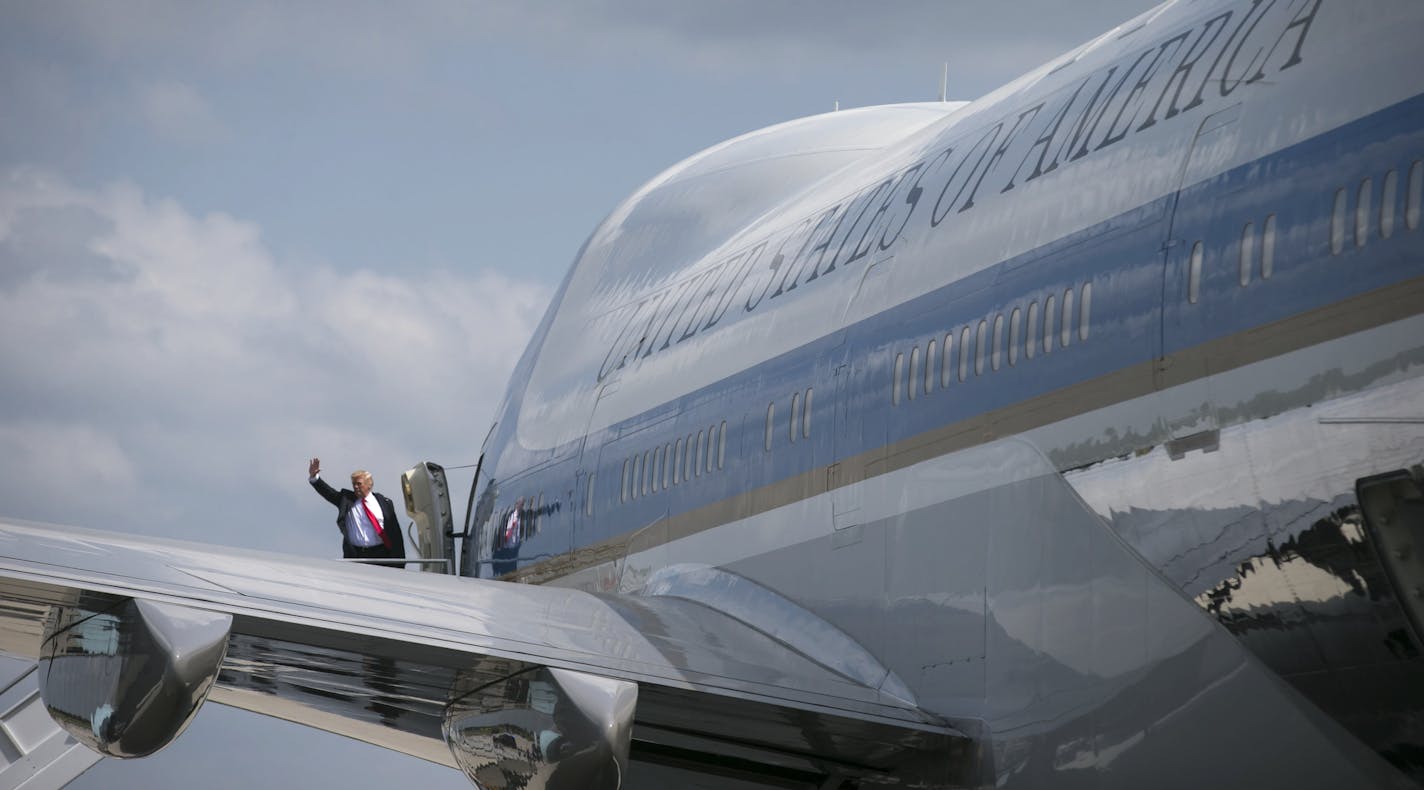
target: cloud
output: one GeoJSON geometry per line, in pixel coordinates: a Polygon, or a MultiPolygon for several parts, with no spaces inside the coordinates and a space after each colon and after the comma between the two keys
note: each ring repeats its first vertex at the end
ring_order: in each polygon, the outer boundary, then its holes
{"type": "Polygon", "coordinates": [[[122,448],[113,434],[89,425],[23,419],[0,422],[0,456],[7,458],[5,486],[10,496],[23,495],[28,501],[27,516],[52,521],[76,514],[94,522],[102,520],[111,509],[136,506],[135,487],[138,477],[134,462],[122,448]],[[76,498],[71,486],[74,480],[83,480],[91,495],[76,498]]]}
{"type": "Polygon", "coordinates": [[[370,467],[385,491],[395,493],[399,471],[424,458],[451,463],[473,459],[509,372],[548,300],[548,288],[489,271],[440,271],[413,279],[331,263],[284,261],[263,243],[260,227],[223,213],[196,215],[174,201],[151,197],[129,184],[84,189],[42,172],[13,171],[0,184],[0,338],[0,447],[12,472],[0,480],[0,498],[8,515],[92,524],[100,492],[118,490],[145,509],[105,520],[115,527],[205,540],[331,554],[331,535],[313,532],[287,544],[292,523],[311,524],[326,506],[305,489],[305,460],[322,454],[336,477],[356,466],[370,467]],[[251,533],[252,513],[284,514],[266,535],[251,533]]]}

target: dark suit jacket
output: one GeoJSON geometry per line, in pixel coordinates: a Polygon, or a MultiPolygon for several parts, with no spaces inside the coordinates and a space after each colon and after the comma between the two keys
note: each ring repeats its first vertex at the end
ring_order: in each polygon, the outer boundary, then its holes
{"type": "MultiPolygon", "coordinates": [[[[335,490],[319,476],[316,481],[310,482],[314,489],[329,502],[339,508],[336,523],[342,536],[343,557],[349,558],[355,555],[346,532],[348,514],[358,501],[354,492],[349,489],[335,490]]],[[[385,536],[390,540],[391,557],[406,558],[403,538],[403,532],[392,501],[380,493],[374,494],[382,509],[383,528],[385,536]]]]}

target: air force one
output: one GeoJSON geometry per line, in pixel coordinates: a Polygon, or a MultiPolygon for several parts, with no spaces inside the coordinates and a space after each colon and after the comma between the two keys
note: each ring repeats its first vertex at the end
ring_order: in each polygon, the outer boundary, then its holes
{"type": "Polygon", "coordinates": [[[478,788],[1416,787],[1424,781],[1424,4],[1415,0],[1169,1],[976,101],[875,106],[794,120],[724,142],[671,167],[616,207],[580,250],[510,381],[459,529],[448,516],[439,466],[424,464],[405,480],[425,557],[448,558],[458,574],[383,569],[8,521],[0,531],[0,650],[39,662],[38,696],[72,737],[109,756],[146,756],[178,736],[205,700],[276,716],[459,768],[478,788]]]}

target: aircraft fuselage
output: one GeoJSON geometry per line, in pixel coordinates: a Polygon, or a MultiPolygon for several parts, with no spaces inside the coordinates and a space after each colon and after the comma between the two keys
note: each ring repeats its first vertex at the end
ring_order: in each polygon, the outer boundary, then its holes
{"type": "MultiPolygon", "coordinates": [[[[903,105],[823,115],[744,136],[677,165],[621,204],[586,242],[519,365],[485,450],[485,478],[462,573],[649,596],[706,569],[772,591],[865,649],[890,674],[860,678],[964,729],[980,728],[991,746],[970,776],[1020,787],[1067,780],[1133,788],[1178,770],[1184,782],[1386,783],[1424,776],[1424,663],[1409,524],[1419,529],[1424,478],[1424,80],[1418,48],[1424,11],[1416,2],[1252,1],[1165,5],[969,105],[903,105]]],[[[683,585],[681,594],[720,609],[728,599],[683,585]]]]}

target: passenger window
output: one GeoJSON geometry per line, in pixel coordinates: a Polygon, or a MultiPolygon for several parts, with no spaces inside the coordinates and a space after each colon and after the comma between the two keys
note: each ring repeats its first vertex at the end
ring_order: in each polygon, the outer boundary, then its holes
{"type": "Polygon", "coordinates": [[[673,484],[676,485],[681,482],[683,467],[683,440],[679,437],[674,444],[673,459],[674,457],[673,470],[673,484]]]}
{"type": "MultiPolygon", "coordinates": [[[[802,434],[803,438],[809,438],[810,434],[812,408],[813,388],[808,388],[805,395],[802,422],[802,434]]],[[[725,422],[724,424],[724,433],[725,431],[725,422]]]]}
{"type": "Polygon", "coordinates": [[[906,382],[908,399],[912,400],[916,399],[917,393],[919,359],[920,351],[917,344],[912,350],[910,357],[908,378],[906,382]]]}
{"type": "MultiPolygon", "coordinates": [[[[789,439],[793,443],[797,440],[797,425],[799,417],[800,393],[794,393],[791,400],[791,404],[789,426],[789,439]]],[[[899,378],[897,375],[896,382],[896,389],[899,390],[899,378]]]]}
{"type": "MultiPolygon", "coordinates": [[[[726,444],[727,424],[724,420],[720,427],[717,457],[717,469],[724,469],[726,444]]],[[[808,395],[808,407],[809,405],[809,393],[808,395]]]]}
{"type": "Polygon", "coordinates": [[[633,458],[632,479],[632,499],[636,500],[640,497],[640,493],[642,476],[642,456],[636,453],[633,458]]]}
{"type": "Polygon", "coordinates": [[[708,433],[707,451],[705,459],[705,471],[710,474],[714,469],[713,461],[715,456],[715,450],[717,442],[717,435],[718,429],[717,425],[709,426],[708,433]]]}
{"type": "Polygon", "coordinates": [[[669,443],[660,450],[659,465],[661,471],[660,478],[660,488],[666,490],[670,484],[670,479],[671,467],[674,465],[672,457],[672,445],[669,443]]]}
{"type": "Polygon", "coordinates": [[[1261,273],[1263,280],[1272,277],[1275,251],[1276,229],[1276,214],[1268,214],[1263,225],[1261,273]]]}
{"type": "Polygon", "coordinates": [[[1004,318],[1002,313],[998,313],[995,317],[993,326],[991,364],[992,369],[996,371],[1000,369],[1003,355],[1004,318]]]}
{"type": "Polygon", "coordinates": [[[1393,233],[1395,220],[1398,185],[1397,170],[1391,169],[1386,175],[1383,182],[1380,211],[1380,234],[1382,238],[1387,239],[1391,237],[1393,233]]]}
{"type": "Polygon", "coordinates": [[[1412,163],[1409,175],[1408,190],[1406,204],[1406,226],[1411,231],[1417,229],[1420,223],[1421,205],[1424,201],[1424,161],[1417,160],[1412,163]]]}
{"type": "Polygon", "coordinates": [[[585,514],[589,516],[593,515],[593,502],[594,498],[593,493],[595,489],[596,472],[591,472],[587,480],[586,491],[585,514]]]}
{"type": "Polygon", "coordinates": [[[1079,312],[1079,339],[1083,341],[1087,340],[1089,336],[1090,317],[1092,301],[1092,283],[1085,283],[1082,288],[1079,312]]]}
{"type": "Polygon", "coordinates": [[[1254,226],[1253,222],[1247,222],[1243,228],[1240,241],[1239,256],[1239,282],[1242,287],[1249,285],[1251,278],[1254,238],[1254,226]]]}
{"type": "Polygon", "coordinates": [[[961,330],[959,346],[959,364],[958,377],[960,382],[966,381],[968,376],[969,363],[972,350],[972,338],[971,334],[972,330],[968,325],[961,330]]]}
{"type": "Polygon", "coordinates": [[[1347,204],[1346,189],[1340,188],[1335,193],[1330,230],[1330,246],[1332,254],[1338,255],[1343,251],[1344,245],[1347,204]]]}
{"type": "Polygon", "coordinates": [[[651,465],[652,455],[651,451],[645,451],[642,457],[641,479],[642,481],[641,491],[642,495],[650,494],[654,470],[651,465]]]}
{"type": "Polygon", "coordinates": [[[694,455],[694,476],[700,477],[702,472],[701,459],[703,458],[705,446],[705,435],[703,431],[699,430],[696,441],[696,451],[694,455]]]}
{"type": "Polygon", "coordinates": [[[1018,358],[1020,338],[1021,310],[1016,306],[1011,313],[1009,324],[1009,334],[1008,363],[1012,366],[1016,364],[1018,358]]]}
{"type": "Polygon", "coordinates": [[[663,447],[657,447],[655,453],[651,489],[654,493],[662,489],[661,485],[663,474],[665,458],[663,447]]]}
{"type": "Polygon", "coordinates": [[[904,362],[903,353],[897,352],[895,357],[893,370],[892,397],[892,406],[899,406],[901,399],[901,386],[904,362]]]}
{"type": "Polygon", "coordinates": [[[773,401],[768,407],[766,421],[764,448],[767,451],[771,450],[773,437],[774,415],[775,409],[773,401]]]}
{"type": "Polygon", "coordinates": [[[946,388],[951,384],[953,372],[953,360],[952,355],[954,334],[952,330],[944,335],[942,353],[941,376],[941,387],[946,388]]]}
{"type": "Polygon", "coordinates": [[[1190,259],[1188,279],[1188,302],[1194,304],[1199,301],[1203,256],[1203,245],[1201,241],[1196,241],[1193,246],[1190,255],[1190,259]]]}
{"type": "Polygon", "coordinates": [[[937,357],[936,353],[937,349],[936,340],[932,338],[928,341],[925,359],[924,384],[924,391],[926,395],[932,393],[934,389],[934,368],[937,357]]]}
{"type": "Polygon", "coordinates": [[[1066,289],[1063,296],[1062,317],[1062,323],[1060,333],[1060,341],[1062,346],[1066,348],[1071,344],[1072,334],[1071,328],[1073,315],[1074,301],[1074,291],[1071,287],[1066,289]]]}
{"type": "Polygon", "coordinates": [[[629,499],[630,487],[629,489],[630,475],[631,459],[625,458],[622,467],[622,473],[620,487],[620,503],[625,502],[629,499]]]}
{"type": "Polygon", "coordinates": [[[1054,295],[1050,295],[1046,298],[1044,307],[1043,348],[1045,354],[1052,353],[1054,345],[1054,327],[1056,319],[1056,301],[1054,295]]]}
{"type": "Polygon", "coordinates": [[[1029,303],[1025,335],[1025,351],[1027,358],[1031,359],[1036,356],[1038,331],[1038,314],[1039,308],[1036,300],[1029,303]]]}
{"type": "Polygon", "coordinates": [[[1371,213],[1372,179],[1367,177],[1362,180],[1358,191],[1355,218],[1355,247],[1362,247],[1367,243],[1371,213]]]}
{"type": "Polygon", "coordinates": [[[975,356],[974,367],[976,376],[981,375],[984,371],[984,366],[987,348],[987,336],[988,324],[987,320],[980,320],[977,329],[975,345],[975,356]]]}
{"type": "Polygon", "coordinates": [[[684,467],[684,481],[690,481],[694,476],[694,459],[695,437],[690,433],[686,440],[686,455],[684,467]]]}

